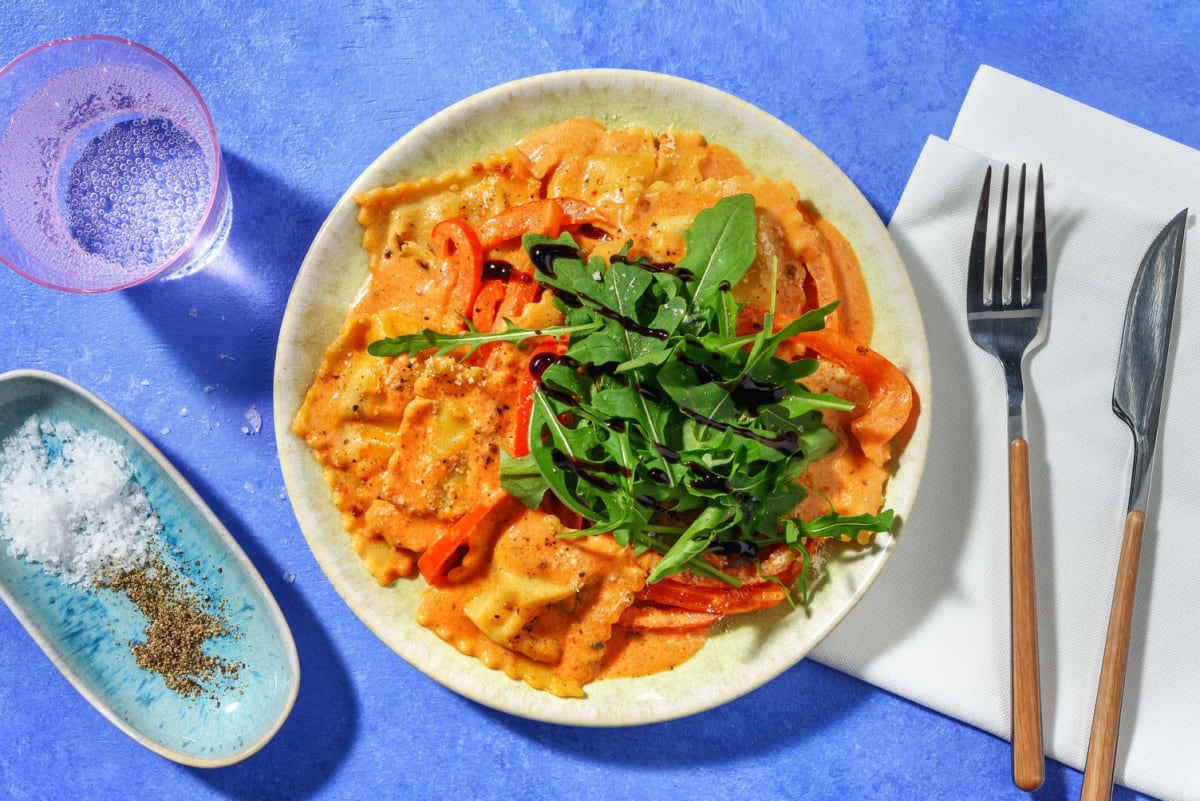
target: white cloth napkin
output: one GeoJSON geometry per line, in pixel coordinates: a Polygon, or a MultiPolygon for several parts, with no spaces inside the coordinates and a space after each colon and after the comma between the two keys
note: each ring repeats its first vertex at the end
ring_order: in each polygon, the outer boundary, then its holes
{"type": "MultiPolygon", "coordinates": [[[[1015,77],[983,66],[970,89],[949,141],[928,139],[890,225],[921,305],[932,359],[931,444],[923,484],[890,563],[862,602],[813,654],[815,659],[1007,739],[1010,733],[1007,447],[1005,394],[1000,363],[970,341],[964,311],[966,263],[975,209],[986,164],[1044,164],[1051,267],[1049,337],[1028,363],[1027,403],[1045,747],[1049,756],[1081,770],[1085,759],[1129,492],[1133,437],[1111,410],[1114,373],[1129,290],[1145,251],[1169,219],[1186,206],[1200,212],[1200,153],[1015,77]]],[[[1188,230],[1174,344],[1137,593],[1116,769],[1118,783],[1167,799],[1200,799],[1200,609],[1200,539],[1190,515],[1200,463],[1200,373],[1191,368],[1200,348],[1200,243],[1194,223],[1188,230]]]]}

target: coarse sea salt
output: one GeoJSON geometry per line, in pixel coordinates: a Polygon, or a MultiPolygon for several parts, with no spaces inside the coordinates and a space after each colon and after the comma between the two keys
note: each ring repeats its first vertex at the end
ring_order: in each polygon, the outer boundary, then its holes
{"type": "Polygon", "coordinates": [[[55,423],[32,416],[0,444],[0,538],[8,540],[8,554],[42,565],[46,571],[70,584],[91,583],[113,570],[136,569],[148,563],[152,542],[162,526],[119,443],[94,431],[82,431],[66,421],[55,423]]]}
{"type": "Polygon", "coordinates": [[[246,411],[244,416],[247,421],[248,425],[242,428],[243,433],[250,435],[255,435],[260,433],[262,425],[262,417],[257,408],[252,406],[248,411],[246,411]]]}

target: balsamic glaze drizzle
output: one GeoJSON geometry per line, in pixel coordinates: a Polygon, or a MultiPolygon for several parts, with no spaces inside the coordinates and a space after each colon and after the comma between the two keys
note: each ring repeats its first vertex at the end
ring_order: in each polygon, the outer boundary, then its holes
{"type": "Polygon", "coordinates": [[[686,466],[697,476],[688,482],[694,488],[700,490],[709,490],[728,493],[732,491],[732,487],[726,478],[714,472],[697,461],[689,461],[686,466]]]}
{"type": "Polygon", "coordinates": [[[551,452],[552,463],[559,469],[570,472],[585,481],[602,490],[611,492],[618,489],[618,484],[602,475],[622,475],[627,473],[627,469],[610,462],[594,462],[573,458],[555,447],[551,452]]]}
{"type": "Polygon", "coordinates": [[[695,280],[695,274],[687,268],[679,268],[674,263],[666,262],[652,262],[642,259],[632,260],[621,254],[614,254],[609,260],[610,264],[615,263],[621,263],[639,267],[651,273],[669,273],[674,275],[682,281],[686,282],[695,280]]]}
{"type": "Polygon", "coordinates": [[[789,433],[769,435],[759,433],[744,427],[718,421],[686,408],[680,406],[680,411],[697,422],[710,426],[720,431],[729,431],[733,433],[755,441],[772,448],[790,457],[798,453],[801,450],[795,433],[789,433]]]}
{"type": "Polygon", "coordinates": [[[542,352],[534,355],[530,360],[528,368],[531,376],[536,379],[540,379],[547,369],[559,361],[558,357],[551,353],[542,352]]]}
{"type": "Polygon", "coordinates": [[[514,267],[511,263],[501,260],[487,260],[482,263],[481,281],[496,280],[504,282],[508,282],[512,277],[514,273],[514,267]]]}
{"type": "Polygon", "coordinates": [[[750,412],[755,413],[762,407],[781,402],[786,395],[786,386],[762,383],[747,374],[730,389],[730,395],[735,405],[750,412]]]}
{"type": "Polygon", "coordinates": [[[557,277],[554,268],[554,262],[558,259],[571,259],[578,260],[582,257],[580,251],[577,247],[559,243],[538,243],[529,249],[529,256],[537,269],[551,278],[557,277]]]}

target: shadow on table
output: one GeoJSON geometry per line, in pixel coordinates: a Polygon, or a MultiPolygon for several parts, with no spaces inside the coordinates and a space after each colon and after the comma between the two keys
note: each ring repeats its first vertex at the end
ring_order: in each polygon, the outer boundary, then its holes
{"type": "Polygon", "coordinates": [[[607,762],[633,768],[699,768],[748,759],[769,759],[773,752],[794,749],[796,741],[809,737],[821,737],[831,721],[848,716],[871,689],[854,679],[806,659],[757,691],[709,711],[672,721],[633,727],[599,728],[573,727],[527,720],[489,709],[483,711],[498,723],[527,739],[601,763],[607,762]],[[826,692],[811,694],[814,683],[826,688],[826,692]]]}
{"type": "Polygon", "coordinates": [[[270,394],[278,330],[292,284],[306,252],[326,214],[277,178],[259,171],[254,164],[233,154],[224,154],[232,195],[233,217],[228,241],[210,264],[194,274],[175,279],[149,282],[125,291],[125,296],[205,385],[219,385],[241,398],[255,398],[270,394]]]}
{"type": "Polygon", "coordinates": [[[199,480],[193,485],[220,518],[262,576],[279,605],[296,642],[300,666],[300,685],[294,708],[276,735],[257,753],[235,765],[217,769],[190,769],[195,777],[232,798],[255,799],[300,799],[314,795],[336,770],[357,735],[360,713],[346,665],[304,598],[284,581],[282,567],[262,548],[234,509],[213,500],[217,496],[199,480]]]}
{"type": "MultiPolygon", "coordinates": [[[[942,759],[954,759],[952,751],[915,755],[907,752],[946,735],[938,724],[914,733],[913,745],[895,745],[905,739],[904,718],[893,718],[898,728],[877,729],[871,735],[879,740],[846,740],[840,720],[876,713],[858,708],[872,704],[879,691],[864,682],[810,660],[804,660],[768,684],[744,697],[707,712],[669,722],[632,727],[598,728],[575,727],[532,721],[482,707],[482,713],[522,738],[594,763],[645,772],[647,778],[695,771],[695,776],[718,776],[724,764],[736,771],[739,764],[779,765],[778,778],[802,782],[808,768],[819,786],[826,787],[841,770],[876,775],[882,779],[873,798],[947,798],[944,780],[920,770],[942,759]],[[808,766],[791,761],[798,752],[807,756],[808,766]],[[898,768],[890,759],[913,758],[898,768]]],[[[1045,784],[1035,793],[1026,793],[1007,783],[1010,750],[1006,741],[972,727],[979,737],[968,735],[963,758],[980,767],[977,785],[968,788],[960,798],[983,798],[996,789],[1008,787],[1012,792],[998,797],[1024,798],[1033,801],[1075,801],[1083,781],[1079,771],[1047,758],[1045,784]]],[[[753,797],[773,797],[772,771],[768,769],[758,780],[753,797]]],[[[1150,801],[1149,797],[1119,786],[1113,788],[1113,801],[1150,801]]],[[[948,772],[960,777],[964,771],[957,765],[948,772]]],[[[794,797],[805,797],[803,790],[793,786],[794,797]]],[[[948,750],[958,741],[954,737],[944,741],[948,750]]],[[[680,786],[695,787],[689,780],[680,786]]]]}

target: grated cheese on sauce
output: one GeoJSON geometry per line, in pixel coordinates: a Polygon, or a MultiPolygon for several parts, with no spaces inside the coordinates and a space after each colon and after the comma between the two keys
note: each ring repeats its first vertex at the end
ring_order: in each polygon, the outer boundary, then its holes
{"type": "Polygon", "coordinates": [[[8,554],[39,564],[43,569],[69,584],[90,584],[112,570],[137,569],[150,559],[150,546],[161,525],[122,448],[116,442],[93,431],[81,431],[69,423],[55,423],[32,416],[0,444],[0,537],[8,541],[8,554]]]}

